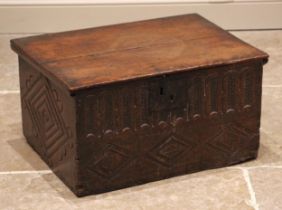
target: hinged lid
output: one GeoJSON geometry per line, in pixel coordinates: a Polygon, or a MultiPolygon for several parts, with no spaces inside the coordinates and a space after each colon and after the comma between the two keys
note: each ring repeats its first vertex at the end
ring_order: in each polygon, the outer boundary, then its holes
{"type": "Polygon", "coordinates": [[[11,46],[15,51],[30,62],[37,66],[41,72],[51,79],[54,79],[65,85],[69,91],[74,92],[77,90],[91,87],[99,85],[158,75],[198,69],[214,66],[236,63],[251,60],[260,59],[266,63],[268,55],[261,51],[240,40],[197,14],[191,14],[122,24],[58,33],[35,36],[11,40],[11,46]]]}

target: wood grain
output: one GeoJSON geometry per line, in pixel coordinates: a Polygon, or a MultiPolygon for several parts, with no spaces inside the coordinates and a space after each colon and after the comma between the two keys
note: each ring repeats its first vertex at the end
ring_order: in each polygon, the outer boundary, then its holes
{"type": "Polygon", "coordinates": [[[259,146],[259,137],[263,64],[267,61],[268,55],[234,37],[198,15],[187,15],[105,27],[53,34],[13,40],[12,46],[19,54],[20,82],[22,106],[23,131],[28,142],[50,167],[77,196],[81,196],[106,192],[188,173],[231,165],[256,158],[259,146]]]}
{"type": "Polygon", "coordinates": [[[67,88],[72,92],[94,86],[165,74],[175,73],[179,72],[235,63],[244,61],[260,59],[267,60],[268,55],[261,51],[243,42],[197,14],[156,19],[82,30],[59,33],[16,39],[11,41],[12,48],[17,52],[39,67],[43,74],[51,79],[56,80],[67,88]]]}

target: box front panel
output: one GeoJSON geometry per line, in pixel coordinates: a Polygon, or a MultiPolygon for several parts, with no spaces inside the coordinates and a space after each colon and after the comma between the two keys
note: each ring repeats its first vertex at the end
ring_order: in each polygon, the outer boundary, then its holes
{"type": "Polygon", "coordinates": [[[175,75],[170,75],[97,88],[83,92],[77,96],[78,118],[78,141],[79,177],[83,194],[99,193],[178,175],[211,168],[226,166],[256,157],[259,144],[259,138],[262,66],[259,62],[234,65],[175,75]]]}

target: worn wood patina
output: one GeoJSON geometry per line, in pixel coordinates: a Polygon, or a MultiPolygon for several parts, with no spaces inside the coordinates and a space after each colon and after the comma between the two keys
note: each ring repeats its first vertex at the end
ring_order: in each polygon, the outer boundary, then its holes
{"type": "Polygon", "coordinates": [[[267,62],[268,55],[242,41],[197,14],[192,14],[74,31],[42,35],[11,40],[11,48],[19,54],[20,83],[22,104],[23,132],[28,142],[41,157],[74,193],[79,196],[100,193],[202,170],[226,166],[256,158],[259,146],[259,135],[261,104],[262,66],[267,62]]]}

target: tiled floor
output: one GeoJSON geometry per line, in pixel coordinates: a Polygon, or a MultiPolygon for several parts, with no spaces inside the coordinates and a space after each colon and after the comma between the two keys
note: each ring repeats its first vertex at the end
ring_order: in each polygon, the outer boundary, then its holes
{"type": "Polygon", "coordinates": [[[127,209],[183,209],[200,210],[204,209],[217,210],[246,210],[250,209],[261,210],[269,210],[282,209],[282,82],[282,31],[254,31],[250,32],[233,32],[235,35],[269,53],[270,61],[265,67],[263,83],[263,101],[262,112],[261,145],[258,159],[253,161],[227,168],[212,170],[174,178],[144,185],[99,195],[82,198],[76,198],[48,168],[30,148],[26,143],[21,131],[21,125],[17,61],[16,56],[9,48],[9,42],[11,38],[24,36],[20,34],[0,35],[0,146],[0,209],[6,210],[23,209],[31,210],[52,209],[68,210],[75,209],[127,209]]]}

